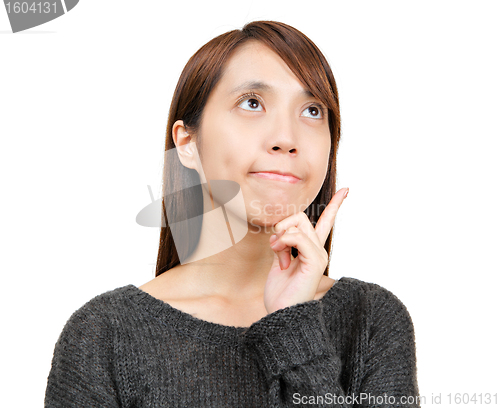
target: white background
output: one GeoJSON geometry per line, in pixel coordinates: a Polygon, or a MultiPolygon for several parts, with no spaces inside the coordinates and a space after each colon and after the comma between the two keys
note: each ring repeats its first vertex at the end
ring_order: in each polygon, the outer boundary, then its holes
{"type": "Polygon", "coordinates": [[[195,1],[82,1],[65,16],[28,31],[12,34],[6,12],[0,7],[0,156],[2,195],[1,203],[2,339],[2,371],[9,373],[1,403],[13,408],[42,406],[54,346],[64,325],[73,312],[96,295],[131,283],[139,286],[153,278],[160,230],[138,226],[134,217],[149,201],[148,184],[159,197],[168,107],[180,73],[190,56],[211,38],[255,19],[280,20],[301,30],[317,44],[331,64],[339,90],[343,129],[338,158],[338,189],[349,186],[350,192],[337,217],[330,277],[346,276],[380,284],[395,293],[409,309],[415,327],[420,391],[430,407],[432,395],[442,394],[441,406],[447,405],[447,393],[500,393],[498,340],[499,234],[499,139],[500,83],[498,1],[341,2],[337,1],[195,1]]]}

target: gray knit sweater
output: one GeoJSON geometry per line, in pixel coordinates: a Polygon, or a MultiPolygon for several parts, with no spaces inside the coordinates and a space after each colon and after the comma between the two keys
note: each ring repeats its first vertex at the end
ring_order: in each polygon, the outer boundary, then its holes
{"type": "Polygon", "coordinates": [[[395,295],[378,285],[344,277],[337,281],[322,298],[294,305],[269,314],[247,328],[222,325],[202,320],[173,307],[132,285],[116,288],[93,298],[72,314],[63,329],[55,346],[51,369],[47,381],[44,407],[114,407],[233,407],[419,407],[413,325],[407,309],[395,295]]]}

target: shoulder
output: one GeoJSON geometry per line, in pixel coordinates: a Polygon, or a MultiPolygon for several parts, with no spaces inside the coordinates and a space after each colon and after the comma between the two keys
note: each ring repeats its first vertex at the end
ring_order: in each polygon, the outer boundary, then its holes
{"type": "Polygon", "coordinates": [[[115,370],[117,359],[117,341],[116,330],[118,326],[117,321],[114,317],[119,309],[123,310],[119,305],[122,298],[122,293],[127,286],[102,293],[92,298],[75,311],[67,321],[54,347],[51,367],[47,381],[47,385],[45,397],[45,406],[73,406],[78,400],[79,406],[92,407],[96,406],[117,407],[119,398],[115,378],[115,370]]]}
{"type": "Polygon", "coordinates": [[[125,286],[119,287],[112,290],[109,290],[94,296],[80,307],[77,311],[89,311],[100,312],[111,311],[119,303],[123,302],[127,294],[134,285],[127,285],[125,286]]]}
{"type": "Polygon", "coordinates": [[[347,277],[343,277],[338,282],[339,286],[342,286],[345,292],[351,294],[349,295],[366,299],[372,303],[374,307],[380,306],[383,304],[389,304],[400,307],[404,307],[404,306],[400,299],[391,291],[375,283],[362,281],[358,279],[347,277]]]}
{"type": "Polygon", "coordinates": [[[347,277],[342,277],[335,285],[333,289],[342,300],[342,304],[351,309],[354,314],[361,315],[370,325],[375,326],[390,324],[395,325],[412,326],[411,317],[406,307],[400,299],[391,291],[375,283],[367,282],[353,278],[347,277]]]}
{"type": "Polygon", "coordinates": [[[63,335],[68,332],[73,332],[104,331],[110,328],[117,319],[117,314],[124,309],[122,306],[127,293],[133,285],[126,285],[128,286],[119,287],[115,289],[104,292],[95,296],[86,302],[71,314],[66,323],[63,330],[63,335]]]}

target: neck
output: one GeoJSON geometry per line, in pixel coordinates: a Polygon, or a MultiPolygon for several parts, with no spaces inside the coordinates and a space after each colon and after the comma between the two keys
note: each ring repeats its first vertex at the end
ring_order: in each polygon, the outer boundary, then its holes
{"type": "MultiPolygon", "coordinates": [[[[248,224],[248,233],[238,242],[219,252],[207,257],[202,256],[207,254],[211,244],[213,253],[213,229],[208,234],[207,227],[208,223],[203,222],[199,244],[193,253],[183,263],[179,271],[184,282],[189,282],[190,291],[202,297],[221,297],[226,299],[263,297],[264,289],[274,257],[274,253],[269,245],[269,238],[272,233],[271,228],[258,227],[248,224]]],[[[234,227],[234,222],[230,225],[234,227]]]]}

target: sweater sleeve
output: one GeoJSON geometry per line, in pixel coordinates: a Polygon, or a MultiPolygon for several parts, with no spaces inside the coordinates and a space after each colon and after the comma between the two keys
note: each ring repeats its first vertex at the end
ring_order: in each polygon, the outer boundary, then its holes
{"type": "Polygon", "coordinates": [[[363,374],[358,390],[358,394],[364,398],[359,401],[359,407],[391,407],[395,406],[416,408],[420,406],[417,380],[416,351],[414,329],[410,315],[402,302],[388,290],[378,287],[369,300],[371,312],[365,330],[366,334],[365,349],[360,368],[363,374]]]}
{"type": "Polygon", "coordinates": [[[119,400],[114,380],[112,365],[113,345],[112,328],[104,314],[95,307],[91,307],[92,303],[88,302],[73,314],[67,322],[62,331],[55,346],[50,373],[48,377],[44,404],[45,408],[93,407],[108,408],[115,408],[120,407],[119,400]]]}
{"type": "Polygon", "coordinates": [[[323,304],[317,300],[313,300],[286,308],[277,310],[250,326],[245,333],[245,344],[255,356],[258,364],[267,381],[268,389],[269,407],[278,408],[300,406],[331,407],[335,406],[339,407],[348,406],[347,404],[333,404],[334,395],[338,400],[345,396],[339,382],[339,376],[341,365],[339,357],[334,353],[324,320],[322,310],[323,304]]]}
{"type": "MultiPolygon", "coordinates": [[[[245,333],[245,343],[254,355],[267,381],[269,406],[275,408],[304,406],[325,407],[420,407],[415,400],[418,395],[414,335],[412,322],[406,308],[390,291],[380,288],[358,304],[353,311],[342,310],[338,312],[347,316],[353,313],[352,318],[361,323],[351,332],[344,334],[350,347],[348,368],[344,366],[334,347],[331,335],[322,313],[323,303],[315,300],[299,304],[273,312],[252,325],[245,333]],[[345,390],[341,384],[341,375],[351,378],[345,390]],[[348,373],[340,371],[348,369],[348,373]]],[[[338,327],[332,329],[341,332],[346,328],[338,327]]]]}

